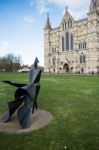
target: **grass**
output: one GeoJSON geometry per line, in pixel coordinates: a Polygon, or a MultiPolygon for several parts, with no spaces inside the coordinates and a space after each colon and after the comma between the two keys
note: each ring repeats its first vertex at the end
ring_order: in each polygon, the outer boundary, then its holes
{"type": "MultiPolygon", "coordinates": [[[[76,75],[78,76],[70,75],[42,75],[41,82],[41,88],[40,93],[38,99],[38,103],[39,107],[46,110],[51,112],[53,116],[53,120],[51,121],[49,125],[39,130],[26,134],[19,134],[21,135],[14,134],[10,134],[0,133],[0,149],[3,150],[59,150],[99,150],[99,76],[84,76],[76,75]]],[[[0,112],[1,114],[7,110],[7,102],[13,99],[15,88],[14,89],[8,85],[1,82],[0,85],[0,112]]],[[[0,80],[4,80],[8,79],[23,83],[28,83],[28,74],[8,74],[0,73],[0,80]]]]}

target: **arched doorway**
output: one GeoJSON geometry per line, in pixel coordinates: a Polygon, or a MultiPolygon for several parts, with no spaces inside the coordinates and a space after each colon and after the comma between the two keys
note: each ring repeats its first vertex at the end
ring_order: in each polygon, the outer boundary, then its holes
{"type": "Polygon", "coordinates": [[[81,73],[83,74],[84,73],[84,69],[82,67],[81,69],[81,73]]]}
{"type": "Polygon", "coordinates": [[[69,66],[66,62],[63,67],[63,71],[68,73],[69,71],[69,66]]]}
{"type": "Polygon", "coordinates": [[[70,70],[71,73],[73,73],[73,67],[71,67],[70,70]]]}

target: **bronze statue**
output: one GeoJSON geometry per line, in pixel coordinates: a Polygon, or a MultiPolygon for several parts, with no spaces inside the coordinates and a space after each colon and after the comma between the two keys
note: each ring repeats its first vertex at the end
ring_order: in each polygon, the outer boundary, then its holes
{"type": "Polygon", "coordinates": [[[38,62],[39,62],[37,58],[36,58],[34,62],[34,65],[32,69],[30,70],[29,75],[29,82],[28,84],[24,84],[16,83],[6,80],[7,81],[1,81],[8,84],[9,84],[13,86],[16,86],[17,88],[15,92],[15,100],[8,102],[9,112],[8,112],[3,116],[2,120],[5,122],[6,122],[10,121],[12,116],[17,109],[18,109],[17,114],[18,119],[20,124],[23,129],[30,127],[30,122],[31,108],[32,106],[32,112],[33,114],[35,107],[37,110],[37,99],[39,92],[40,88],[40,84],[41,70],[42,69],[38,68],[38,62]]]}

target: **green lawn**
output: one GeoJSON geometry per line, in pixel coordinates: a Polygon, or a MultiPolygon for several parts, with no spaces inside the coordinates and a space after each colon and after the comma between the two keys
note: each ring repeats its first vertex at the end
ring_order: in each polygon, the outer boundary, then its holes
{"type": "MultiPolygon", "coordinates": [[[[26,134],[10,134],[0,133],[0,150],[66,150],[99,150],[99,76],[94,76],[64,75],[42,75],[41,82],[41,88],[40,93],[38,99],[38,103],[39,107],[46,110],[51,112],[53,116],[53,120],[45,127],[39,130],[26,134]]],[[[7,102],[13,99],[15,88],[14,89],[8,85],[4,84],[5,83],[0,82],[0,115],[7,110],[7,102]]],[[[0,80],[4,80],[7,79],[23,83],[28,83],[28,74],[8,74],[0,73],[0,80]]]]}

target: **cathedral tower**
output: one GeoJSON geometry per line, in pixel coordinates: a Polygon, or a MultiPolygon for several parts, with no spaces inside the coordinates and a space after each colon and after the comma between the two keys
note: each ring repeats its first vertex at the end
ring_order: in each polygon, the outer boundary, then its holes
{"type": "Polygon", "coordinates": [[[66,10],[62,20],[58,26],[54,28],[51,27],[50,19],[49,18],[49,14],[47,14],[47,17],[44,29],[44,70],[45,72],[58,73],[79,73],[83,74],[92,73],[99,73],[99,0],[90,0],[91,4],[90,3],[89,11],[86,18],[82,18],[82,19],[76,21],[68,11],[66,6],[66,10]]]}
{"type": "Polygon", "coordinates": [[[47,13],[47,18],[44,29],[44,68],[45,72],[49,72],[48,68],[49,64],[49,59],[48,54],[49,56],[50,42],[50,37],[51,25],[49,17],[49,13],[47,13]]]}
{"type": "Polygon", "coordinates": [[[88,18],[88,33],[87,38],[88,48],[90,52],[89,53],[90,56],[87,56],[91,58],[90,59],[88,62],[90,67],[91,64],[92,69],[93,67],[94,72],[98,72],[99,70],[98,65],[99,67],[99,63],[97,59],[94,59],[98,57],[96,56],[99,55],[98,53],[99,53],[98,49],[99,45],[98,47],[99,39],[99,0],[91,0],[90,11],[89,9],[88,18]]]}

